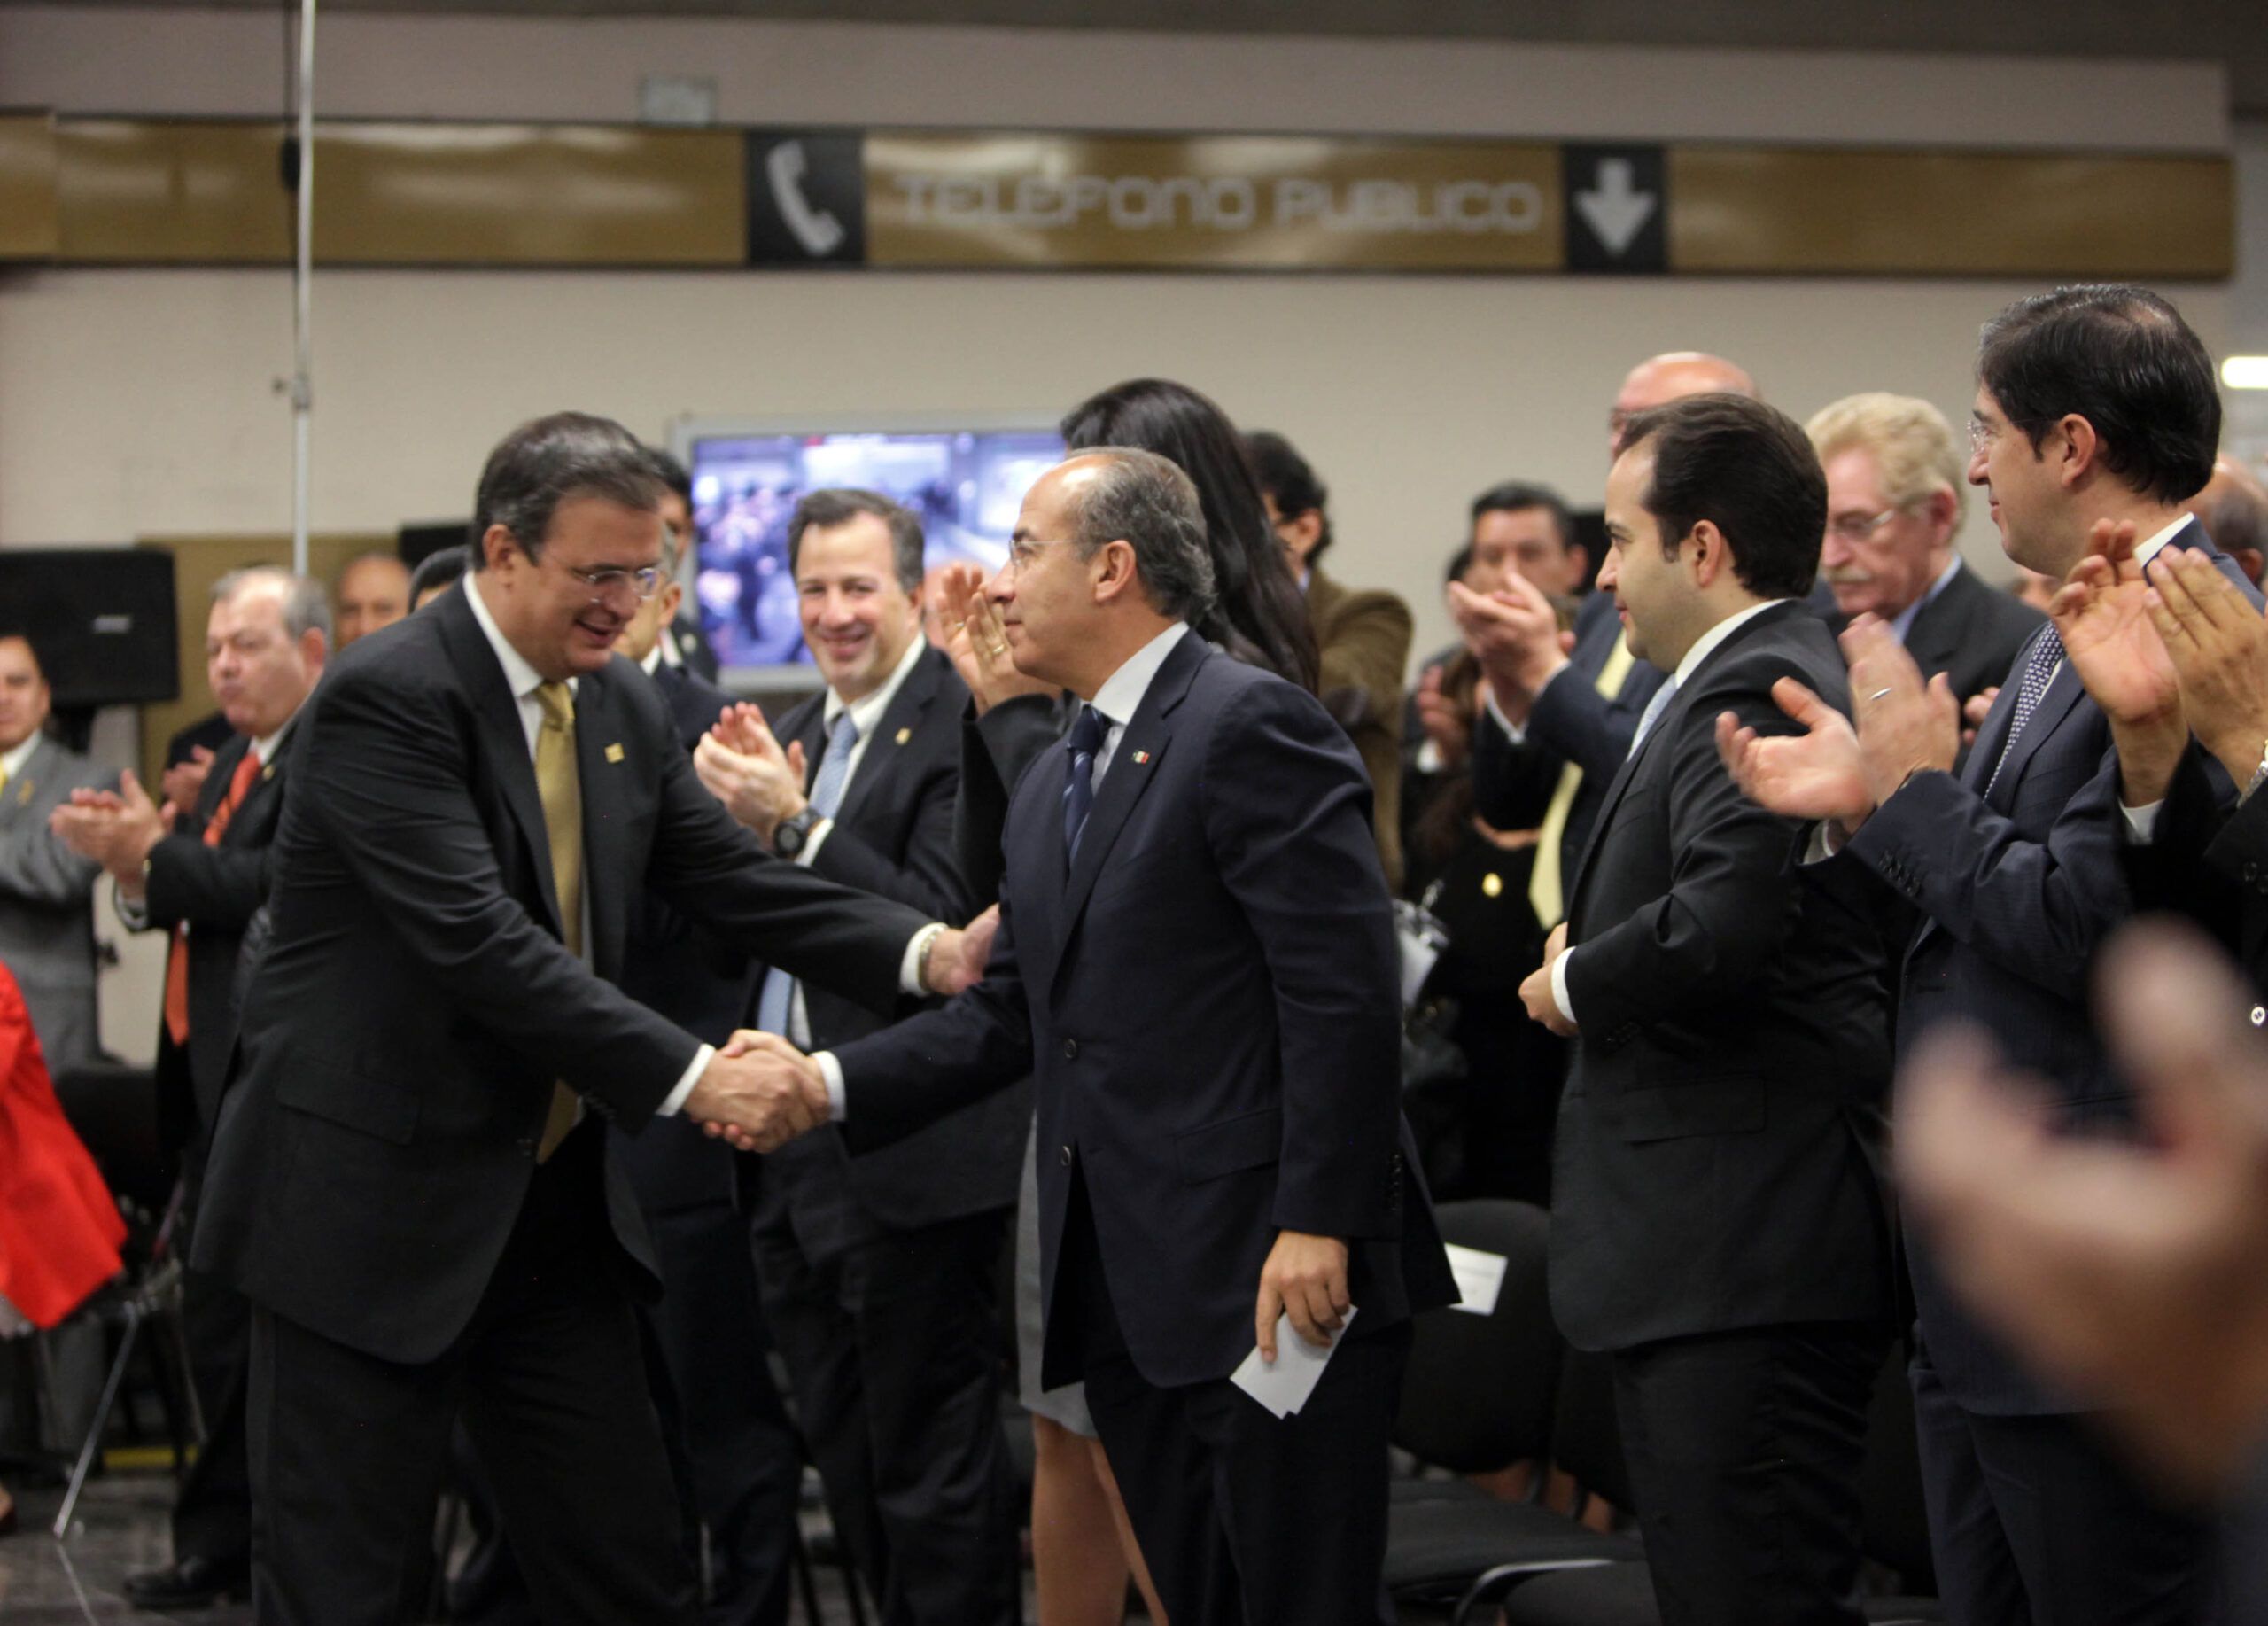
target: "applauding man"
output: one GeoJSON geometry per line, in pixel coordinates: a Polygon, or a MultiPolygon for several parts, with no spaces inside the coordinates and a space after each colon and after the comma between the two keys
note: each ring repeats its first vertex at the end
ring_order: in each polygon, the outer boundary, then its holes
{"type": "MultiPolygon", "coordinates": [[[[2121,813],[2120,719],[2164,725],[2176,687],[2162,661],[2127,663],[2137,681],[2100,704],[2083,676],[2098,657],[2154,638],[2134,557],[2202,536],[2178,505],[2210,471],[2220,414],[2204,347],[2167,303],[2139,287],[2067,288],[2016,302],[1985,327],[1972,422],[1969,483],[1986,488],[2010,558],[2060,580],[2100,548],[2055,625],[2042,629],[2016,660],[1958,774],[1954,698],[1942,680],[1925,687],[1912,657],[1881,623],[1863,617],[1845,634],[1856,729],[1791,689],[1783,698],[1809,732],[1776,741],[1726,729],[1727,759],[1751,795],[1775,810],[1825,821],[1814,855],[1845,842],[1840,862],[1872,873],[1922,914],[1906,953],[1899,1027],[1902,1049],[1932,1024],[1958,1016],[1987,1029],[2010,1060],[2051,1082],[2054,1126],[2096,1135],[2124,1133],[2133,1107],[2089,1022],[2085,985],[2097,950],[2133,906],[2119,856],[2154,821],[2146,803],[2121,813]]],[[[2104,1450],[2078,1400],[2039,1381],[1969,1318],[1922,1234],[1909,1239],[1919,1323],[1913,1378],[1936,1567],[1951,1618],[1977,1622],[2180,1622],[2196,1617],[2209,1582],[2204,1526],[2149,1497],[2104,1450]]],[[[2159,730],[2177,758],[2189,748],[2178,720],[2159,730]]]]}

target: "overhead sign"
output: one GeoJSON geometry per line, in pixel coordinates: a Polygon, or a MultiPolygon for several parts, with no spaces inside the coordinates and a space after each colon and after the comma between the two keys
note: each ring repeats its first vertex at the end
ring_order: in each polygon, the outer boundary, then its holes
{"type": "MultiPolygon", "coordinates": [[[[1602,275],[1985,276],[2048,279],[2222,279],[2234,269],[2234,167],[2226,153],[2116,153],[1264,136],[803,129],[659,129],[631,126],[326,121],[317,124],[314,250],[319,264],[371,266],[1261,271],[1602,275]]],[[[35,115],[0,118],[0,263],[283,265],[292,251],[277,161],[290,129],[281,120],[128,120],[35,115]]]]}
{"type": "Polygon", "coordinates": [[[1566,268],[1573,272],[1661,273],[1668,268],[1667,236],[1668,210],[1664,151],[1660,146],[1606,146],[1570,144],[1562,149],[1564,186],[1568,206],[1566,268]]]}
{"type": "Polygon", "coordinates": [[[869,133],[864,165],[868,264],[890,267],[1460,270],[1545,270],[1559,266],[1564,246],[1557,149],[1547,144],[1362,140],[1238,136],[1179,137],[869,133]]]}

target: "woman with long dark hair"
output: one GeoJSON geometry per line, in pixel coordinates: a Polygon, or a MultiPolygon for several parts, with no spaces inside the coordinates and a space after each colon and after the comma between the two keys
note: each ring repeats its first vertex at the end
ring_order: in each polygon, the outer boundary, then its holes
{"type": "Polygon", "coordinates": [[[1127,446],[1168,457],[1191,477],[1200,499],[1215,569],[1216,606],[1197,631],[1239,659],[1259,665],[1314,693],[1318,684],[1319,660],[1306,608],[1272,526],[1239,433],[1221,408],[1205,395],[1171,380],[1144,378],[1124,382],[1093,395],[1068,414],[1060,424],[1070,453],[1103,446],[1127,446]]]}

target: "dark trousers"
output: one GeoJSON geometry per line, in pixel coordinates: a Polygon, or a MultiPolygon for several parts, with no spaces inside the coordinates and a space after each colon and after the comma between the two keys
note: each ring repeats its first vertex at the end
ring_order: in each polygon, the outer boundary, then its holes
{"type": "Polygon", "coordinates": [[[1657,1342],[1612,1354],[1618,1423],[1663,1626],[1858,1626],[1861,1513],[1860,1486],[1869,1396],[1891,1342],[1888,1326],[1828,1323],[1773,1326],[1657,1342]]]}
{"type": "MultiPolygon", "coordinates": [[[[727,1201],[646,1214],[665,1285],[661,1301],[639,1311],[649,1380],[679,1498],[687,1560],[697,1573],[703,1626],[785,1626],[788,1612],[802,1470],[801,1450],[767,1366],[771,1342],[763,1319],[745,1217],[727,1201]]],[[[454,1476],[475,1539],[464,1564],[447,1589],[447,1618],[457,1626],[525,1626],[536,1619],[525,1581],[504,1533],[494,1493],[462,1428],[452,1447],[454,1476]]]]}
{"type": "Polygon", "coordinates": [[[767,1322],[790,1374],[804,1432],[818,1465],[836,1529],[877,1599],[883,1626],[1014,1626],[1021,1614],[1015,1488],[998,1418],[1003,1372],[998,1284],[1013,1210],[1001,1210],[882,1235],[819,1260],[810,1256],[787,1222],[758,1231],[755,1245],[767,1322]]]}
{"type": "Polygon", "coordinates": [[[1341,1626],[1353,1622],[1390,1626],[1395,1617],[1382,1583],[1389,1479],[1388,1440],[1410,1345],[1409,1323],[1348,1332],[1301,1412],[1279,1420],[1223,1377],[1177,1389],[1147,1383],[1129,1358],[1093,1239],[1083,1187],[1076,1185],[1056,1288],[1055,1314],[1076,1316],[1089,1405],[1166,1613],[1175,1626],[1341,1626]]]}
{"type": "Polygon", "coordinates": [[[494,1275],[466,1332],[434,1362],[392,1363],[338,1343],[263,1307],[254,1311],[248,1420],[253,1488],[255,1617],[261,1626],[391,1626],[421,1618],[430,1568],[435,1501],[448,1462],[450,1429],[460,1411],[488,1474],[541,1617],[552,1626],[692,1626],[693,1582],[680,1547],[678,1507],[646,1383],[636,1323],[605,1215],[598,1126],[586,1124],[538,1171],[494,1275]]]}
{"type": "Polygon", "coordinates": [[[1948,1620],[1972,1626],[2166,1626],[2215,1619],[2215,1545],[2208,1521],[2152,1498],[2098,1439],[2089,1419],[2072,1415],[1992,1416],[1966,1411],[1946,1392],[1924,1348],[1917,1350],[1911,1373],[1933,1559],[1948,1620]]]}
{"type": "MultiPolygon", "coordinates": [[[[175,1561],[198,1557],[225,1567],[245,1562],[251,1549],[252,1490],[245,1444],[246,1385],[250,1358],[251,1306],[224,1281],[198,1271],[185,1268],[183,1279],[183,1330],[206,1437],[179,1485],[170,1521],[175,1561]]],[[[187,1257],[202,1189],[208,1143],[201,1138],[184,1152],[185,1190],[177,1255],[187,1257]]]]}

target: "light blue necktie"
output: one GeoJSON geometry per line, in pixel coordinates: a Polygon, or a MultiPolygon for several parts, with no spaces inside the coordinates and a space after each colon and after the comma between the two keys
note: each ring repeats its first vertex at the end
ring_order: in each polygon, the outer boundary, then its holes
{"type": "Polygon", "coordinates": [[[1672,698],[1678,686],[1674,677],[1664,682],[1649,702],[1642,715],[1634,735],[1628,755],[1635,757],[1672,698]]]}
{"type": "MultiPolygon", "coordinates": [[[[809,799],[810,808],[822,818],[831,819],[837,813],[849,776],[850,759],[859,735],[857,725],[848,707],[838,717],[831,731],[809,799]]],[[[778,968],[768,969],[758,999],[757,1026],[765,1031],[788,1036],[796,979],[778,968]]]]}

